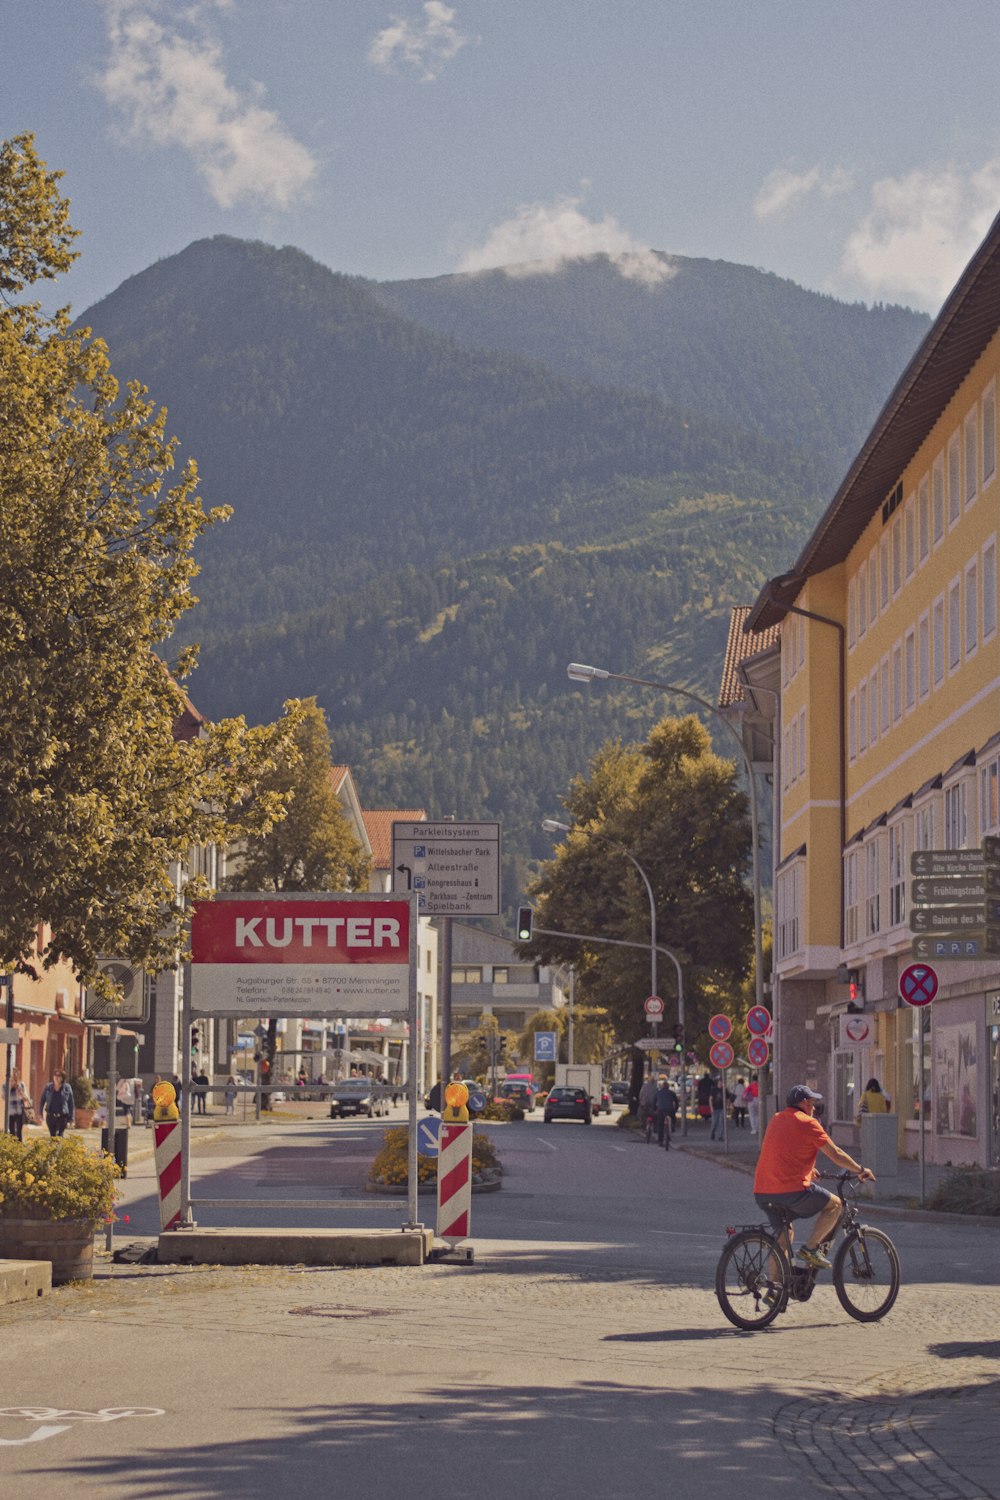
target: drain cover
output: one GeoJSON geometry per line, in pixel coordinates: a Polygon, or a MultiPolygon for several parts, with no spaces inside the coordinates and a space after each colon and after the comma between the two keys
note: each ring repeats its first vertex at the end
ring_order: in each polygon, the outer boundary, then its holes
{"type": "Polygon", "coordinates": [[[361,1308],[338,1304],[320,1304],[312,1306],[295,1307],[289,1310],[289,1315],[350,1320],[390,1316],[393,1310],[382,1308],[361,1308]]]}

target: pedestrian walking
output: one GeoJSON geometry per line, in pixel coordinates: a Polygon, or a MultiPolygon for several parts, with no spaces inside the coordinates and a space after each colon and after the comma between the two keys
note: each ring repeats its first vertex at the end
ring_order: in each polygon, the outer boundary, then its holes
{"type": "Polygon", "coordinates": [[[56,1068],[53,1072],[51,1079],[44,1087],[39,1103],[39,1110],[44,1117],[51,1137],[63,1137],[67,1128],[73,1124],[75,1116],[75,1104],[72,1090],[63,1071],[56,1068]]]}
{"type": "Polygon", "coordinates": [[[18,1070],[14,1067],[11,1072],[10,1088],[8,1093],[5,1084],[5,1093],[8,1097],[7,1117],[8,1121],[8,1131],[20,1141],[30,1108],[30,1100],[18,1070]]]}
{"type": "Polygon", "coordinates": [[[235,1104],[237,1096],[237,1087],[235,1077],[229,1076],[225,1086],[224,1093],[225,1113],[228,1115],[234,1115],[235,1111],[235,1104]]]}
{"type": "Polygon", "coordinates": [[[856,1124],[860,1126],[863,1114],[887,1114],[891,1112],[891,1099],[882,1089],[878,1079],[873,1077],[868,1080],[859,1103],[859,1110],[856,1117],[856,1124]]]}
{"type": "Polygon", "coordinates": [[[752,1134],[757,1135],[759,1131],[759,1087],[756,1075],[752,1075],[747,1085],[744,1094],[744,1101],[748,1112],[749,1126],[752,1134]]]}
{"type": "Polygon", "coordinates": [[[722,1086],[721,1078],[712,1079],[710,1099],[711,1107],[711,1125],[710,1140],[723,1140],[725,1133],[725,1114],[726,1096],[722,1086]]]}
{"type": "Polygon", "coordinates": [[[736,1128],[744,1128],[747,1117],[747,1108],[745,1100],[746,1090],[746,1079],[738,1078],[734,1089],[733,1108],[733,1123],[736,1128]]]}
{"type": "Polygon", "coordinates": [[[195,1112],[202,1115],[206,1115],[206,1104],[210,1080],[203,1069],[192,1076],[192,1096],[195,1112]]]}

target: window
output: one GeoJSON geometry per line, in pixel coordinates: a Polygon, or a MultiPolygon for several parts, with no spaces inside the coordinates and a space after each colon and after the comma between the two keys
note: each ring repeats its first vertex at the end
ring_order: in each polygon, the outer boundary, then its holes
{"type": "Polygon", "coordinates": [[[846,852],[845,857],[845,944],[850,947],[858,942],[859,909],[859,850],[853,849],[846,852]]]}
{"type": "Polygon", "coordinates": [[[939,597],[934,603],[933,608],[933,680],[936,687],[943,680],[945,671],[945,626],[944,603],[943,597],[939,597]]]}
{"type": "Polygon", "coordinates": [[[883,535],[880,541],[880,564],[879,568],[880,588],[880,606],[883,611],[888,607],[890,598],[889,579],[889,540],[887,535],[883,535]]]}
{"type": "Polygon", "coordinates": [[[801,869],[801,863],[797,861],[790,867],[777,875],[776,886],[778,958],[783,960],[799,950],[799,920],[801,869]]]}
{"type": "Polygon", "coordinates": [[[996,404],[995,385],[991,384],[983,398],[982,405],[982,486],[984,490],[994,477],[996,469],[996,404]]]}
{"type": "Polygon", "coordinates": [[[868,739],[868,691],[866,683],[861,683],[858,692],[858,750],[861,754],[867,749],[868,739]]]}
{"type": "Polygon", "coordinates": [[[930,519],[929,486],[928,477],[924,476],[920,483],[918,494],[918,544],[919,559],[922,564],[929,555],[930,547],[930,519]]]}
{"type": "Polygon", "coordinates": [[[866,936],[870,937],[878,934],[880,930],[881,861],[881,853],[882,841],[880,837],[875,837],[865,847],[866,881],[866,936]]]}
{"type": "Polygon", "coordinates": [[[855,1055],[853,1050],[834,1052],[834,1119],[839,1122],[853,1122],[855,1117],[855,1055]]]}
{"type": "Polygon", "coordinates": [[[866,632],[868,622],[867,617],[867,564],[863,562],[859,568],[857,578],[857,607],[858,611],[857,628],[857,634],[860,639],[866,632]]]}
{"type": "Polygon", "coordinates": [[[918,694],[921,699],[927,696],[930,690],[930,624],[929,615],[925,613],[919,620],[917,633],[918,645],[917,653],[918,659],[918,694]]]}
{"type": "Polygon", "coordinates": [[[806,633],[807,620],[801,616],[796,616],[797,624],[797,640],[798,644],[797,655],[797,669],[803,668],[805,661],[806,633]]]}
{"type": "Polygon", "coordinates": [[[493,984],[507,984],[509,981],[509,969],[506,967],[493,967],[493,984]]]}
{"type": "Polygon", "coordinates": [[[452,984],[480,984],[483,980],[482,967],[461,966],[452,968],[452,984]]]}
{"type": "Polygon", "coordinates": [[[981,834],[986,835],[1000,831],[1000,755],[997,755],[980,767],[980,794],[979,803],[981,834]]]}
{"type": "Polygon", "coordinates": [[[857,754],[857,705],[856,696],[852,693],[849,698],[848,713],[848,747],[849,759],[853,761],[857,754]]]}
{"type": "Polygon", "coordinates": [[[848,647],[853,648],[856,642],[857,633],[856,626],[857,604],[857,579],[853,577],[849,580],[848,591],[848,647]]]}
{"type": "Polygon", "coordinates": [[[961,506],[960,473],[961,463],[959,436],[956,432],[949,442],[947,458],[948,462],[947,481],[948,517],[949,526],[953,526],[959,518],[961,506]]]}
{"type": "Polygon", "coordinates": [[[912,629],[906,633],[904,644],[905,682],[905,706],[908,713],[915,706],[916,694],[915,634],[912,629]]]}
{"type": "Polygon", "coordinates": [[[887,656],[882,658],[880,666],[880,731],[882,735],[886,734],[890,727],[890,680],[889,659],[887,656]]]}
{"type": "Polygon", "coordinates": [[[973,560],[966,568],[965,577],[965,652],[967,657],[975,653],[978,643],[978,614],[979,610],[978,593],[978,570],[977,561],[973,560]]]}
{"type": "Polygon", "coordinates": [[[900,518],[897,516],[892,526],[891,533],[892,563],[892,592],[894,597],[902,588],[902,534],[900,518]]]}
{"type": "Polygon", "coordinates": [[[992,538],[983,546],[982,563],[982,634],[985,641],[995,632],[997,623],[996,602],[996,542],[992,538]]]}
{"type": "Polygon", "coordinates": [[[912,495],[906,504],[904,512],[904,553],[905,575],[908,580],[913,574],[915,569],[915,509],[912,495]]]}
{"type": "Polygon", "coordinates": [[[894,724],[902,718],[902,648],[898,643],[892,650],[892,717],[894,724]]]}
{"type": "Polygon", "coordinates": [[[869,623],[874,625],[878,618],[878,571],[877,548],[873,547],[870,554],[868,568],[868,613],[869,623]]]}
{"type": "Polygon", "coordinates": [[[946,849],[961,849],[967,847],[967,784],[964,780],[945,790],[944,796],[944,829],[946,849]]]}
{"type": "Polygon", "coordinates": [[[800,711],[798,722],[798,775],[804,778],[806,770],[806,714],[804,709],[800,711]]]}
{"type": "Polygon", "coordinates": [[[787,686],[791,676],[792,642],[791,625],[789,622],[781,631],[782,686],[787,686]]]}
{"type": "Polygon", "coordinates": [[[929,850],[935,848],[934,837],[934,808],[932,799],[927,799],[914,813],[914,851],[929,850]]]}
{"type": "Polygon", "coordinates": [[[955,579],[949,587],[948,596],[948,671],[954,671],[959,665],[961,657],[961,612],[960,581],[955,579]]]}
{"type": "Polygon", "coordinates": [[[871,674],[869,680],[869,744],[874,745],[878,738],[878,710],[879,704],[878,671],[876,668],[871,674]]]}
{"type": "Polygon", "coordinates": [[[978,434],[977,411],[974,407],[965,419],[965,504],[969,504],[975,499],[978,492],[978,434]]]}
{"type": "Polygon", "coordinates": [[[939,456],[935,462],[932,472],[932,513],[933,541],[936,546],[943,538],[945,526],[944,481],[944,472],[943,459],[939,456]]]}
{"type": "Polygon", "coordinates": [[[888,828],[888,877],[889,899],[889,926],[896,927],[906,920],[906,889],[908,873],[908,866],[906,844],[906,821],[901,821],[888,828]]]}
{"type": "Polygon", "coordinates": [[[919,1009],[906,1016],[901,1012],[906,1033],[903,1038],[904,1054],[900,1085],[907,1090],[907,1097],[900,1100],[897,1107],[905,1112],[910,1121],[930,1120],[931,1111],[930,1104],[931,1076],[930,1018],[923,1009],[919,1009]],[[923,1049],[923,1069],[924,1097],[921,1109],[920,1092],[921,1065],[920,1052],[921,1044],[923,1049]]]}

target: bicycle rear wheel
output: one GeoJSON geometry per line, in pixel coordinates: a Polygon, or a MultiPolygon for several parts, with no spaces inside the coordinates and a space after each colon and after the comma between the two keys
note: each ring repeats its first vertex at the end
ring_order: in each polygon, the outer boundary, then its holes
{"type": "Polygon", "coordinates": [[[724,1315],[738,1328],[752,1330],[765,1328],[785,1309],[789,1295],[790,1273],[787,1259],[777,1242],[763,1230],[747,1229],[731,1237],[724,1248],[716,1273],[716,1295],[724,1315]]]}
{"type": "Polygon", "coordinates": [[[851,1316],[862,1322],[877,1321],[887,1314],[895,1302],[900,1284],[900,1266],[896,1249],[887,1235],[868,1226],[859,1226],[848,1234],[839,1246],[834,1259],[833,1281],[840,1303],[851,1316]]]}

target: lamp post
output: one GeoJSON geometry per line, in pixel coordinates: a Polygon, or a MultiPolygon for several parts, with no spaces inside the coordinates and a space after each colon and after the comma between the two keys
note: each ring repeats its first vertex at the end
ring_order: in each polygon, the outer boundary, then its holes
{"type": "Polygon", "coordinates": [[[757,791],[752,764],[738,731],[713,704],[688,688],[659,681],[641,678],[579,663],[570,663],[567,669],[568,677],[574,681],[617,680],[680,696],[694,702],[717,718],[734,738],[747,773],[751,814],[751,837],[755,962],[755,997],[757,1005],[764,1005],[759,818],[757,791]]]}

